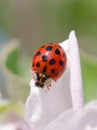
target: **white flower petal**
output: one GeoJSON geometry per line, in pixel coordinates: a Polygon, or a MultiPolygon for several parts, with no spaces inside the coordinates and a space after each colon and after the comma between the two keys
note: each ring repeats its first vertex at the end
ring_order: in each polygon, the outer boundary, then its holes
{"type": "Polygon", "coordinates": [[[38,87],[35,87],[35,81],[32,79],[30,82],[31,90],[30,95],[27,99],[25,106],[26,113],[26,117],[31,119],[33,122],[33,123],[38,121],[39,120],[40,120],[42,112],[42,105],[40,92],[38,87]]]}
{"type": "Polygon", "coordinates": [[[94,101],[89,102],[85,107],[84,109],[96,109],[97,111],[97,100],[92,100],[94,101]]]}
{"type": "Polygon", "coordinates": [[[24,122],[19,121],[21,122],[17,122],[11,123],[13,122],[9,123],[8,123],[0,125],[0,130],[35,130],[31,124],[27,122],[22,121],[24,122]]]}
{"type": "Polygon", "coordinates": [[[81,70],[80,63],[80,59],[78,45],[77,40],[75,34],[75,33],[76,32],[72,31],[69,36],[70,48],[70,54],[69,52],[70,56],[69,54],[70,58],[69,56],[70,62],[70,83],[71,93],[72,99],[73,109],[77,109],[82,108],[84,104],[83,103],[83,94],[82,81],[81,70]]]}
{"type": "Polygon", "coordinates": [[[1,125],[0,126],[0,130],[16,130],[16,128],[17,128],[15,124],[13,124],[9,123],[11,124],[1,125]]]}
{"type": "Polygon", "coordinates": [[[94,127],[96,128],[89,126],[91,125],[87,125],[85,129],[86,130],[97,130],[97,127],[94,127]]]}
{"type": "MultiPolygon", "coordinates": [[[[65,72],[60,79],[56,82],[52,82],[52,86],[50,91],[46,93],[43,89],[35,87],[34,82],[35,84],[34,80],[31,80],[30,85],[31,86],[30,91],[31,91],[29,96],[26,102],[25,109],[26,107],[26,114],[29,119],[39,128],[44,126],[50,121],[54,118],[56,117],[62,112],[72,107],[70,92],[70,76],[69,67],[68,64],[65,72]]],[[[59,44],[65,49],[68,58],[69,43],[68,40],[65,41],[59,44]]]]}
{"type": "MultiPolygon", "coordinates": [[[[35,82],[34,80],[31,80],[30,85],[30,94],[26,102],[26,104],[25,106],[27,118],[29,118],[34,125],[37,130],[43,130],[43,128],[45,128],[47,124],[56,118],[56,119],[60,119],[60,114],[63,113],[63,118],[64,117],[62,122],[63,122],[67,119],[64,120],[65,117],[64,116],[69,115],[66,113],[65,115],[65,111],[71,108],[73,103],[73,108],[80,108],[80,105],[82,108],[83,101],[82,92],[82,86],[81,77],[79,60],[79,56],[77,44],[76,38],[74,34],[74,32],[71,32],[69,37],[70,38],[65,41],[61,43],[60,44],[66,52],[67,58],[67,65],[66,70],[60,79],[56,82],[52,82],[52,86],[50,91],[46,93],[43,89],[34,86],[35,82]],[[78,66],[78,70],[76,72],[75,70],[78,66]],[[75,65],[74,66],[74,61],[79,63],[75,63],[75,65]],[[77,97],[75,97],[74,98],[74,94],[75,94],[77,97]],[[71,67],[74,67],[74,69],[71,69],[71,67]],[[76,75],[76,76],[72,73],[74,72],[76,75]],[[74,78],[71,77],[74,76],[74,78]],[[77,100],[76,98],[77,98],[79,99],[77,100]],[[76,102],[76,103],[74,102],[75,100],[76,102]],[[77,54],[76,56],[74,55],[77,54]],[[75,78],[78,77],[77,79],[75,78]],[[76,95],[75,92],[77,93],[76,95]],[[72,98],[71,96],[72,93],[72,98]],[[72,59],[71,57],[72,55],[72,59]],[[74,87],[75,85],[75,89],[74,87]],[[82,99],[80,99],[81,97],[82,99]],[[80,95],[82,96],[79,96],[80,95]]],[[[74,115],[77,115],[77,113],[75,114],[74,113],[73,109],[70,113],[70,115],[74,114],[74,115]]],[[[59,123],[60,127],[62,127],[61,126],[59,123]]],[[[52,125],[54,124],[52,123],[51,123],[52,125]]],[[[62,126],[63,128],[64,126],[64,125],[62,126]]],[[[69,116],[68,119],[69,121],[69,116]]],[[[72,118],[72,120],[71,123],[73,120],[72,118]]],[[[77,116],[73,116],[75,117],[77,116]]],[[[68,130],[70,129],[66,129],[68,130]]],[[[56,120],[55,121],[56,123],[56,120]]]]}
{"type": "Polygon", "coordinates": [[[93,129],[89,129],[92,130],[96,130],[97,126],[97,109],[95,109],[94,104],[97,104],[97,101],[93,102],[95,103],[89,103],[86,107],[81,110],[70,110],[61,114],[59,117],[54,120],[49,124],[48,125],[44,130],[89,130],[87,129],[86,129],[88,125],[93,129]]]}
{"type": "Polygon", "coordinates": [[[66,40],[60,43],[60,45],[65,51],[68,56],[68,54],[70,48],[70,44],[69,39],[66,40]]]}
{"type": "Polygon", "coordinates": [[[36,130],[29,120],[22,120],[21,122],[17,124],[18,129],[16,129],[16,130],[20,129],[18,130],[36,130]]]}

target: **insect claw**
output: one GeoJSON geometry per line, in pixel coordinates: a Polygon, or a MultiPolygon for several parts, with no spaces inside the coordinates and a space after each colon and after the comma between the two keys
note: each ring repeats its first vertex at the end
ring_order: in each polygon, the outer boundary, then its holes
{"type": "Polygon", "coordinates": [[[50,90],[51,86],[50,84],[48,87],[47,85],[47,88],[50,92],[51,88],[50,90]]]}

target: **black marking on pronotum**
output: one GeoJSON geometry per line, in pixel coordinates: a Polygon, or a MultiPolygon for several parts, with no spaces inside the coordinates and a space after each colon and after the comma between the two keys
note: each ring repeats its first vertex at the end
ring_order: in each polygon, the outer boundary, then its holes
{"type": "Polygon", "coordinates": [[[43,71],[44,74],[46,72],[47,68],[45,65],[42,71],[43,71]]]}
{"type": "Polygon", "coordinates": [[[47,61],[47,57],[48,56],[44,55],[43,54],[42,59],[45,63],[47,61]]]}
{"type": "Polygon", "coordinates": [[[46,75],[44,75],[46,76],[42,78],[42,83],[43,83],[50,77],[46,75]]]}
{"type": "Polygon", "coordinates": [[[48,79],[45,77],[43,78],[42,79],[42,83],[43,83],[48,79]]]}
{"type": "Polygon", "coordinates": [[[40,67],[40,63],[38,61],[36,64],[36,67],[40,67]]]}
{"type": "Polygon", "coordinates": [[[38,81],[42,78],[39,76],[39,72],[37,75],[37,79],[38,81]]]}
{"type": "Polygon", "coordinates": [[[51,51],[53,47],[54,46],[48,46],[46,49],[46,50],[51,51]]]}
{"type": "Polygon", "coordinates": [[[54,58],[52,59],[51,59],[49,63],[50,65],[54,65],[56,62],[54,58]]]}
{"type": "Polygon", "coordinates": [[[39,73],[37,71],[36,73],[37,79],[39,82],[40,78],[39,73]]]}
{"type": "Polygon", "coordinates": [[[41,82],[42,80],[42,83],[44,83],[46,79],[44,78],[46,77],[42,78],[41,82]]]}
{"type": "Polygon", "coordinates": [[[36,56],[41,55],[41,52],[39,50],[36,54],[36,56]]]}
{"type": "Polygon", "coordinates": [[[39,72],[36,72],[36,75],[39,76],[39,72]]]}
{"type": "Polygon", "coordinates": [[[51,73],[54,74],[55,73],[55,69],[51,69],[51,73]]]}
{"type": "Polygon", "coordinates": [[[61,59],[59,62],[60,66],[63,66],[64,64],[64,63],[61,59]]]}
{"type": "Polygon", "coordinates": [[[59,49],[56,49],[55,52],[57,55],[60,55],[60,53],[59,49]]]}

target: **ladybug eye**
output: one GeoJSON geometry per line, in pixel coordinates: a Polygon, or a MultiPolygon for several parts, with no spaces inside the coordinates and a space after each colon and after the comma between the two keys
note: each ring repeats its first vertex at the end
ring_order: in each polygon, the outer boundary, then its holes
{"type": "Polygon", "coordinates": [[[42,83],[44,83],[46,79],[46,77],[42,78],[42,83]]]}
{"type": "Polygon", "coordinates": [[[37,81],[35,84],[35,86],[39,86],[40,85],[37,81]]]}

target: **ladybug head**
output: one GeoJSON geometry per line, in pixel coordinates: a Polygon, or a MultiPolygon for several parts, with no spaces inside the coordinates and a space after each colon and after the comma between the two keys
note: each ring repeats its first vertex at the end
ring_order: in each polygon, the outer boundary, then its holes
{"type": "Polygon", "coordinates": [[[35,81],[35,86],[42,88],[45,86],[49,89],[49,88],[51,85],[51,79],[49,78],[50,77],[42,73],[38,72],[32,72],[32,75],[35,81]]]}

